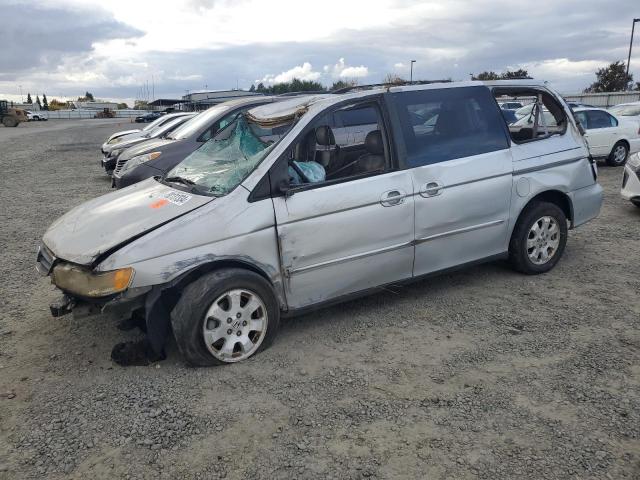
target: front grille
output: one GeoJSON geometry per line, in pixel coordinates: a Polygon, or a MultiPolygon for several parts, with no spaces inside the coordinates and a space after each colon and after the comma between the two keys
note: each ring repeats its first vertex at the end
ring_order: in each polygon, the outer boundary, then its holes
{"type": "Polygon", "coordinates": [[[38,249],[37,258],[37,267],[38,271],[44,275],[48,275],[51,271],[52,267],[56,260],[56,258],[52,252],[42,242],[38,249]]]}
{"type": "Polygon", "coordinates": [[[127,163],[127,159],[118,159],[114,170],[114,174],[119,174],[123,168],[126,163],[127,163]]]}

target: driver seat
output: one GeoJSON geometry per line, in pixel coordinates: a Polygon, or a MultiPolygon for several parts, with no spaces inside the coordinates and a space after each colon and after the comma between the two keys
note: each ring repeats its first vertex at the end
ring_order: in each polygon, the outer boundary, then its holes
{"type": "Polygon", "coordinates": [[[382,135],[380,130],[373,130],[366,135],[364,145],[367,153],[359,157],[355,166],[356,173],[365,173],[372,172],[384,169],[385,165],[384,145],[382,135]]]}
{"type": "Polygon", "coordinates": [[[321,149],[316,151],[315,156],[315,161],[321,165],[327,170],[329,170],[331,165],[334,164],[339,154],[339,146],[336,144],[334,135],[332,129],[327,125],[316,127],[315,132],[315,142],[322,147],[321,149]]]}

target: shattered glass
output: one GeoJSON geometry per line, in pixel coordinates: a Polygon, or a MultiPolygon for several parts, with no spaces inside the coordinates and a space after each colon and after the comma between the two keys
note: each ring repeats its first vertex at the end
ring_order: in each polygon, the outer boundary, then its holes
{"type": "Polygon", "coordinates": [[[264,141],[254,132],[254,128],[261,134],[260,130],[249,124],[242,115],[235,123],[228,127],[234,130],[225,138],[216,137],[208,141],[200,148],[189,155],[169,173],[168,177],[178,176],[194,182],[202,190],[215,195],[225,195],[239,185],[270,151],[275,144],[264,141]]]}

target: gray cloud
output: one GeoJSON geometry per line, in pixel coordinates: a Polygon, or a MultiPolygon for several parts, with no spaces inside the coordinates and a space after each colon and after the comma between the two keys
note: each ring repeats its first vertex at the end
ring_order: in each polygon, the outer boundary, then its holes
{"type": "MultiPolygon", "coordinates": [[[[428,79],[451,78],[459,80],[484,70],[500,71],[523,66],[540,80],[550,79],[554,86],[564,92],[579,91],[593,81],[595,66],[626,58],[631,18],[624,15],[637,7],[637,0],[616,0],[605,3],[594,0],[540,0],[523,8],[522,3],[502,0],[465,2],[453,0],[436,16],[417,18],[410,24],[390,24],[382,28],[340,31],[325,41],[274,43],[265,42],[213,50],[191,50],[179,52],[151,52],[124,62],[84,55],[90,48],[91,41],[112,38],[130,38],[140,33],[115,21],[102,11],[80,22],[43,21],[39,26],[21,24],[25,37],[37,32],[49,32],[45,26],[63,25],[42,42],[49,47],[19,47],[22,53],[0,51],[0,60],[6,55],[17,57],[5,72],[17,73],[34,65],[32,48],[43,55],[54,46],[58,55],[74,55],[73,67],[79,70],[97,72],[95,81],[84,86],[100,97],[127,98],[135,97],[142,84],[154,74],[156,96],[180,96],[188,89],[248,87],[253,81],[269,74],[275,75],[309,61],[314,71],[323,72],[323,65],[333,65],[343,56],[349,66],[367,66],[369,74],[360,82],[377,83],[390,71],[408,76],[408,71],[393,66],[416,58],[414,78],[428,79]]],[[[58,82],[53,91],[71,95],[79,94],[77,83],[54,80],[58,82]]],[[[632,69],[640,80],[640,41],[632,62],[632,69]]],[[[193,0],[193,8],[208,8],[215,6],[213,0],[193,0]]],[[[25,17],[25,8],[15,6],[10,15],[25,17]]],[[[320,80],[329,85],[333,80],[330,74],[323,74],[320,80]]],[[[398,0],[398,8],[406,8],[415,2],[398,0]]],[[[9,41],[10,46],[18,43],[17,38],[9,41]]]]}
{"type": "Polygon", "coordinates": [[[112,15],[102,8],[60,7],[53,7],[28,3],[17,3],[12,1],[0,0],[0,10],[3,14],[0,29],[0,68],[3,73],[0,78],[10,80],[22,72],[39,69],[49,70],[59,64],[65,56],[86,53],[92,51],[92,43],[106,40],[131,38],[142,35],[141,31],[115,20],[112,15]]]}

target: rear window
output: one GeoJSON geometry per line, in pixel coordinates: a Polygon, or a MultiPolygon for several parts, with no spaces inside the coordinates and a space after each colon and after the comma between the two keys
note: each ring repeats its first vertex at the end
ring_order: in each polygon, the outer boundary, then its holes
{"type": "Polygon", "coordinates": [[[485,87],[473,87],[455,88],[436,90],[427,90],[393,93],[392,97],[398,111],[402,133],[407,151],[407,164],[411,167],[431,164],[506,149],[509,145],[505,130],[505,123],[490,91],[485,87]]]}

